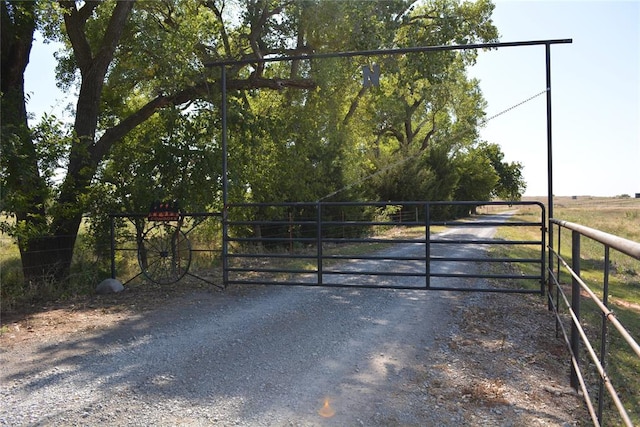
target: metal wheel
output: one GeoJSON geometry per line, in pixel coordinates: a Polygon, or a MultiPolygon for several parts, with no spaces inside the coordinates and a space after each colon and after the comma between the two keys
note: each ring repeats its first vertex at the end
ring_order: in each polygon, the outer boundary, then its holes
{"type": "Polygon", "coordinates": [[[189,240],[179,228],[166,222],[160,222],[155,224],[144,233],[138,248],[138,259],[141,270],[146,277],[153,282],[160,284],[170,284],[179,281],[188,271],[191,261],[191,249],[189,240]]]}

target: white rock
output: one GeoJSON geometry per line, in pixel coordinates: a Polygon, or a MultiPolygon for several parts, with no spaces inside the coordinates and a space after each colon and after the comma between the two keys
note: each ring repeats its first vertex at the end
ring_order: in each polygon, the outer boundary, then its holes
{"type": "Polygon", "coordinates": [[[108,278],[99,283],[96,288],[96,294],[103,294],[118,293],[124,290],[124,287],[121,282],[117,280],[112,278],[108,278]]]}

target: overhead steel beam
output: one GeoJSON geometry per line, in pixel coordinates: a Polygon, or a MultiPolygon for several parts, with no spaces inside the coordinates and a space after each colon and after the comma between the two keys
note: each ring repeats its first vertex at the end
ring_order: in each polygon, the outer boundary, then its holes
{"type": "Polygon", "coordinates": [[[204,67],[221,67],[229,65],[236,65],[273,62],[335,58],[355,57],[360,56],[378,56],[429,52],[459,50],[484,49],[511,47],[560,44],[567,44],[572,43],[572,39],[552,39],[550,40],[522,41],[510,42],[501,42],[474,44],[448,45],[434,46],[423,46],[402,48],[339,52],[334,52],[307,54],[287,56],[280,56],[276,55],[259,58],[229,59],[204,63],[204,67]]]}

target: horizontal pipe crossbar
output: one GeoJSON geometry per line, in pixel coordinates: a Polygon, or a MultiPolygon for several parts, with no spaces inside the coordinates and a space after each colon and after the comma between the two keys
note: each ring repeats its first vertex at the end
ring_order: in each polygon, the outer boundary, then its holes
{"type": "MultiPolygon", "coordinates": [[[[543,284],[545,217],[543,204],[537,202],[296,202],[292,203],[255,204],[245,203],[229,205],[229,217],[239,216],[246,219],[228,221],[227,225],[235,236],[226,235],[227,242],[235,246],[227,253],[227,260],[234,265],[227,265],[228,284],[243,282],[270,284],[281,281],[288,284],[308,281],[324,287],[327,278],[339,276],[349,281],[344,286],[352,287],[367,285],[365,277],[385,277],[374,288],[396,288],[400,278],[423,278],[412,289],[433,289],[431,278],[537,280],[543,284]],[[541,213],[539,221],[514,221],[508,216],[502,221],[493,216],[478,216],[469,221],[456,220],[435,222],[431,220],[432,207],[447,205],[460,205],[475,206],[486,205],[503,206],[526,205],[539,207],[541,213]],[[504,240],[500,238],[475,238],[473,232],[464,228],[526,226],[540,228],[540,240],[504,240]],[[495,258],[467,252],[468,249],[486,248],[507,245],[535,246],[540,248],[541,257],[495,258]],[[504,274],[489,274],[485,270],[465,269],[461,263],[489,264],[514,263],[539,265],[540,275],[504,274]],[[381,235],[368,235],[381,226],[392,230],[396,227],[413,227],[410,234],[392,233],[381,235]],[[383,209],[392,205],[395,210],[388,218],[380,219],[372,211],[371,207],[383,209]],[[271,212],[272,218],[247,220],[247,212],[271,212]],[[431,232],[431,227],[437,224],[446,225],[446,234],[431,232]],[[461,266],[452,271],[430,267],[435,263],[442,267],[447,264],[461,266]],[[447,257],[436,252],[436,245],[439,249],[448,247],[451,252],[447,257]],[[349,228],[360,227],[352,236],[346,232],[349,228]],[[405,245],[400,252],[396,252],[397,245],[405,245]],[[308,263],[302,269],[300,262],[308,263]],[[367,247],[370,243],[381,246],[367,247]],[[361,219],[371,215],[371,220],[361,219]]],[[[543,293],[545,287],[541,287],[532,293],[543,293]]]]}
{"type": "Polygon", "coordinates": [[[565,44],[572,43],[572,39],[551,39],[549,40],[521,41],[509,42],[500,42],[476,44],[447,45],[433,46],[424,46],[400,48],[342,52],[318,53],[312,54],[294,55],[270,56],[259,58],[233,59],[207,62],[203,65],[208,68],[235,65],[289,61],[294,61],[335,58],[343,58],[363,56],[375,56],[394,55],[412,53],[421,53],[442,51],[486,49],[510,47],[530,46],[541,45],[548,46],[554,44],[565,44]]]}
{"type": "Polygon", "coordinates": [[[244,285],[259,285],[282,286],[320,287],[323,288],[344,288],[371,289],[410,290],[425,290],[446,291],[469,292],[498,293],[527,294],[539,294],[539,290],[521,289],[495,288],[470,288],[451,286],[452,287],[440,286],[432,286],[427,288],[426,286],[405,286],[401,285],[393,286],[384,286],[365,284],[349,284],[324,282],[321,284],[310,282],[297,281],[277,282],[268,282],[249,280],[229,280],[229,284],[244,285]]]}
{"type": "Polygon", "coordinates": [[[640,260],[640,243],[635,242],[627,239],[585,226],[562,220],[551,218],[549,222],[571,230],[576,231],[582,235],[629,256],[637,260],[640,260]]]}

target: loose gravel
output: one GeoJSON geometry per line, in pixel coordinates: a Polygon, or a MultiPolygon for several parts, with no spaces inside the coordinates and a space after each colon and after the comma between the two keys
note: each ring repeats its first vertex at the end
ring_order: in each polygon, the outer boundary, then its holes
{"type": "MultiPolygon", "coordinates": [[[[27,341],[13,342],[10,333],[2,335],[0,355],[0,426],[50,425],[55,426],[113,425],[118,426],[414,426],[569,426],[585,424],[586,414],[582,400],[568,388],[567,353],[555,337],[552,318],[540,297],[406,290],[261,287],[232,287],[223,292],[194,291],[153,310],[132,315],[96,328],[67,334],[38,335],[27,341]]],[[[468,286],[488,285],[467,278],[468,286]]]]}

